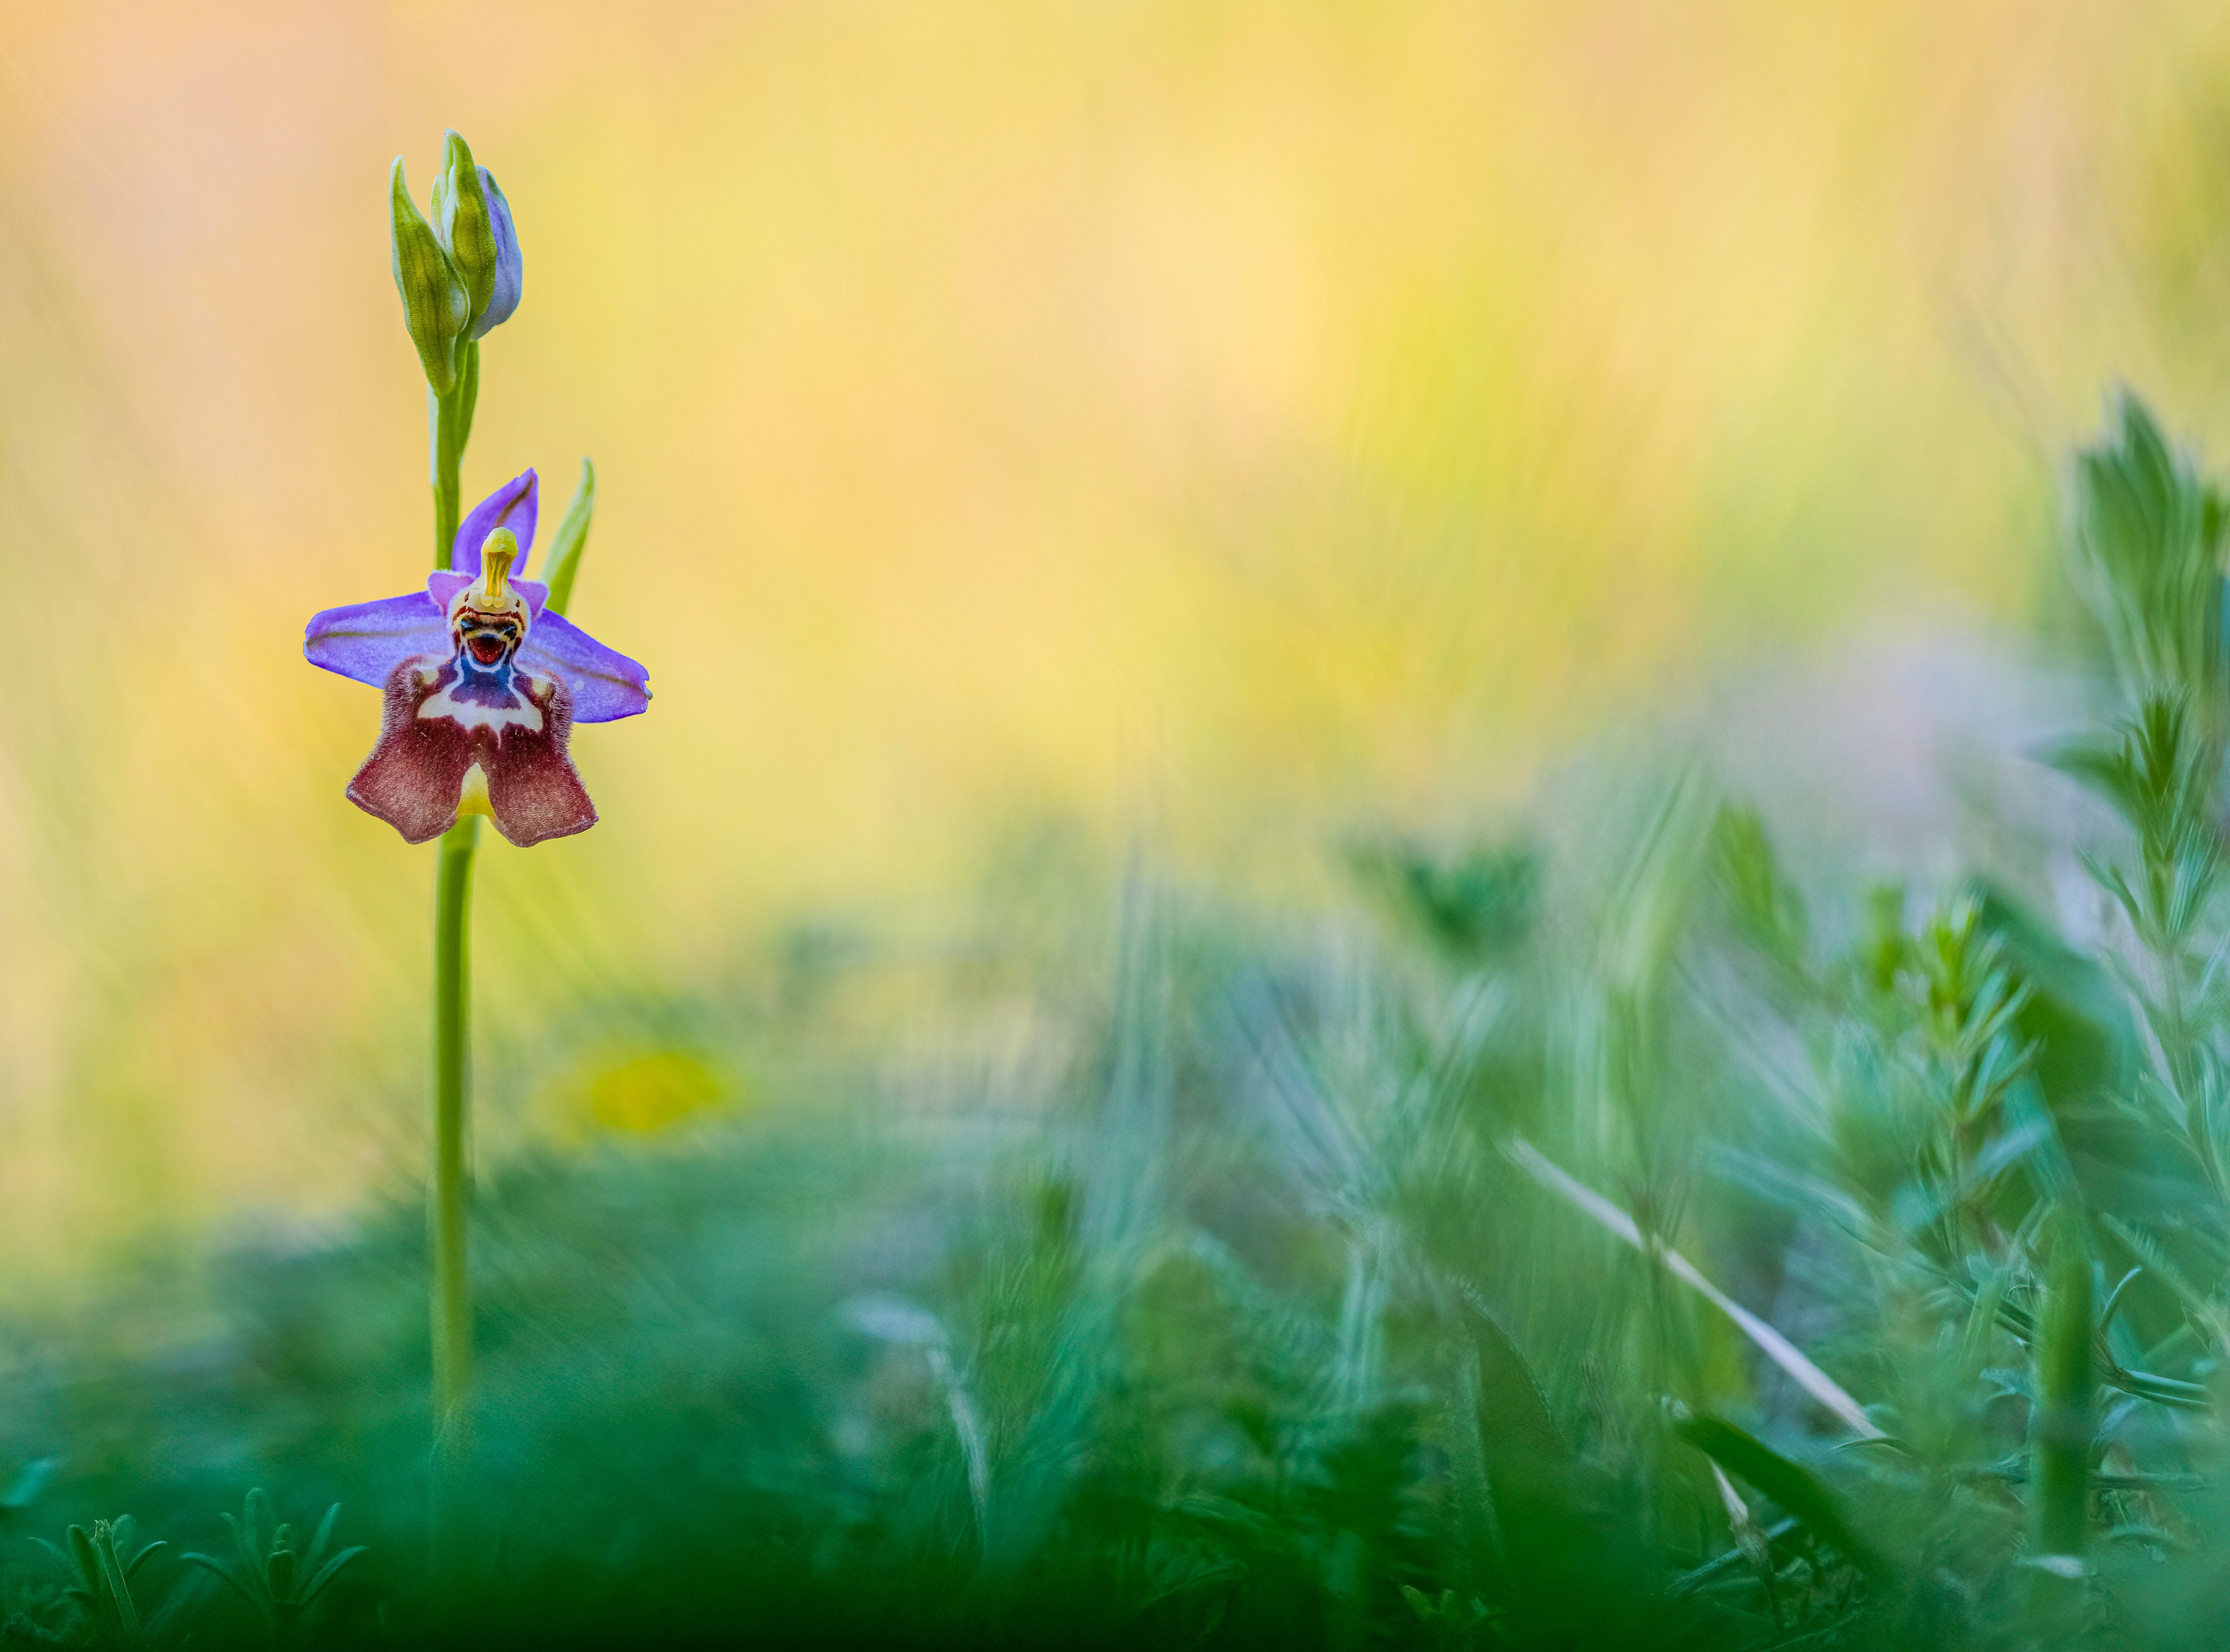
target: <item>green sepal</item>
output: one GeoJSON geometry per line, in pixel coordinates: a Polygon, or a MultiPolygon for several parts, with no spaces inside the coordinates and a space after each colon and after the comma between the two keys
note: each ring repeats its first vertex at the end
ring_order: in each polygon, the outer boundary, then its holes
{"type": "Polygon", "coordinates": [[[409,196],[403,158],[397,155],[390,174],[393,275],[403,304],[407,327],[430,386],[439,394],[449,393],[456,382],[456,345],[467,329],[471,314],[468,289],[431,225],[409,196]]]}
{"type": "Polygon", "coordinates": [[[563,615],[568,604],[592,518],[596,495],[596,479],[592,463],[584,456],[577,488],[551,539],[541,576],[548,588],[545,610],[563,615]]]}
{"type": "Polygon", "coordinates": [[[460,331],[467,330],[487,308],[494,288],[499,250],[490,221],[490,212],[476,164],[465,140],[453,129],[444,133],[443,169],[433,190],[434,220],[439,236],[467,292],[467,313],[460,331]]]}

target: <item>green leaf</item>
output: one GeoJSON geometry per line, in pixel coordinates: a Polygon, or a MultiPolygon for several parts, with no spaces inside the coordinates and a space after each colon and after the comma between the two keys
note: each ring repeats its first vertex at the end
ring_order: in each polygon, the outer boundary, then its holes
{"type": "Polygon", "coordinates": [[[254,1488],[248,1492],[244,1502],[243,1516],[248,1546],[242,1552],[252,1565],[260,1562],[275,1546],[273,1516],[268,1495],[261,1488],[254,1488]]]}
{"type": "Polygon", "coordinates": [[[348,1561],[367,1551],[364,1545],[349,1546],[338,1552],[311,1577],[300,1591],[298,1604],[306,1607],[318,1597],[348,1561]]]}
{"type": "Polygon", "coordinates": [[[1971,1380],[1988,1366],[1998,1325],[1998,1316],[2007,1283],[2004,1268],[1988,1264],[1976,1276],[1975,1291],[1962,1337],[1962,1366],[1971,1380]]]}
{"type": "Polygon", "coordinates": [[[2080,782],[2117,809],[2127,820],[2135,820],[2143,812],[2141,788],[2124,745],[2103,731],[2092,731],[2055,743],[2037,755],[2049,767],[2080,782]]]}
{"type": "Polygon", "coordinates": [[[2099,1313],[2099,1334],[2104,1336],[2111,1325],[2130,1285],[2143,1274],[2144,1269],[2142,1265],[2130,1268],[2109,1292],[2105,1302],[2099,1313]]]}
{"type": "Polygon", "coordinates": [[[127,1633],[136,1636],[141,1624],[116,1549],[113,1531],[108,1521],[97,1522],[93,1546],[103,1589],[117,1621],[127,1633]]]}
{"type": "Polygon", "coordinates": [[[1446,855],[1421,842],[1390,838],[1352,843],[1346,851],[1347,865],[1361,884],[1451,961],[1475,966],[1521,944],[1534,926],[1539,903],[1540,858],[1524,845],[1475,845],[1446,855]]]}
{"type": "Polygon", "coordinates": [[[1606,1645],[1631,1643],[1640,1626],[1625,1617],[1627,1603],[1606,1597],[1595,1584],[1602,1570],[1641,1564],[1638,1528],[1626,1514],[1621,1491],[1601,1469],[1581,1460],[1556,1428],[1527,1362],[1501,1325],[1477,1302],[1468,1302],[1465,1322],[1479,1361],[1478,1427],[1494,1520],[1512,1595],[1529,1621],[1527,1632],[1551,1643],[1565,1639],[1606,1645]]]}
{"type": "Polygon", "coordinates": [[[543,579],[548,587],[547,610],[563,615],[567,608],[592,519],[596,496],[596,477],[591,461],[584,456],[577,490],[552,537],[544,566],[543,579]]]}
{"type": "Polygon", "coordinates": [[[97,1588],[100,1581],[100,1565],[90,1535],[82,1526],[72,1525],[68,1529],[67,1536],[70,1554],[79,1575],[88,1588],[97,1588]]]}
{"type": "Polygon", "coordinates": [[[1761,815],[1754,807],[1729,802],[1722,806],[1712,827],[1716,878],[1731,916],[1748,940],[1762,952],[1790,969],[1801,971],[1805,961],[1808,926],[1801,895],[1782,871],[1761,815]]]}
{"type": "Polygon", "coordinates": [[[216,1576],[242,1596],[243,1599],[260,1610],[267,1610],[268,1604],[242,1579],[234,1565],[198,1552],[184,1552],[178,1557],[182,1562],[197,1566],[216,1576]]]}
{"type": "Polygon", "coordinates": [[[1574,1455],[1556,1426],[1528,1364],[1496,1319],[1476,1304],[1467,1304],[1466,1320],[1479,1366],[1479,1417],[1482,1441],[1491,1452],[1540,1463],[1560,1464],[1570,1462],[1574,1455]]]}
{"type": "Polygon", "coordinates": [[[337,1502],[329,1507],[314,1533],[311,1545],[303,1557],[302,1565],[305,1570],[313,1572],[319,1567],[328,1547],[341,1506],[337,1502]]]}
{"type": "Polygon", "coordinates": [[[1892,1572],[1883,1554],[1855,1532],[1826,1486],[1811,1471],[1779,1453],[1735,1424],[1709,1414],[1697,1412],[1675,1424],[1676,1435],[1765,1495],[1820,1540],[1840,1552],[1871,1577],[1886,1577],[1892,1572]]]}
{"type": "Polygon", "coordinates": [[[255,1552],[236,1517],[229,1512],[221,1511],[218,1517],[226,1526],[235,1540],[235,1553],[252,1563],[260,1559],[255,1552]]]}
{"type": "Polygon", "coordinates": [[[2117,428],[2077,456],[2075,551],[2086,598],[2104,629],[2124,685],[2133,697],[2160,689],[2184,689],[2210,704],[2219,676],[2220,589],[2223,515],[2220,500],[2167,440],[2142,401],[2124,391],[2116,410],[2117,428]]]}

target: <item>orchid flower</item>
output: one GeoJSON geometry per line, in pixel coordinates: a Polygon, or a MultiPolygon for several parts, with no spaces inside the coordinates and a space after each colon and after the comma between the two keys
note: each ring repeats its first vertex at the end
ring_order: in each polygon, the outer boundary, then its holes
{"type": "Polygon", "coordinates": [[[378,742],[347,789],[349,799],[416,845],[441,836],[464,813],[487,813],[508,841],[520,847],[588,829],[598,818],[567,749],[572,724],[621,719],[648,709],[647,670],[549,610],[545,583],[511,576],[532,544],[538,510],[538,478],[531,469],[491,494],[466,517],[455,537],[450,569],[434,571],[422,592],[324,610],[307,624],[304,652],[311,663],[383,691],[384,716],[378,742]]]}

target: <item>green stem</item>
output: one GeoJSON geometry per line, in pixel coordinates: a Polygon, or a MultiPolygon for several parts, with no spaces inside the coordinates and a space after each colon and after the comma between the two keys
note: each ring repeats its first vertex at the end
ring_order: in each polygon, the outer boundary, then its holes
{"type": "Polygon", "coordinates": [[[2096,1336],[2091,1261],[2079,1213],[2071,1207],[2055,1213],[2052,1220],[2048,1284],[2036,1347],[2038,1401],[2033,1426],[2035,1539],[2040,1553],[2079,1558],[2085,1551],[2088,1536],[2091,1457],[2096,1428],[2096,1336]]]}
{"type": "Polygon", "coordinates": [[[478,816],[466,816],[441,839],[435,901],[435,1158],[430,1212],[434,1271],[432,1329],[434,1399],[437,1429],[450,1429],[470,1387],[472,1321],[467,1252],[471,1190],[468,1147],[469,910],[471,874],[477,839],[478,816]]]}
{"type": "Polygon", "coordinates": [[[435,569],[450,569],[454,543],[461,519],[461,463],[469,435],[477,397],[479,344],[475,340],[463,344],[454,386],[446,395],[429,389],[429,454],[435,519],[435,569]]]}
{"type": "Polygon", "coordinates": [[[2206,1109],[2206,1097],[2196,1070],[2195,1045],[2186,998],[2186,955],[2183,943],[2169,929],[2167,891],[2173,886],[2176,871],[2171,852],[2156,858],[2149,856],[2148,871],[2156,914],[2151,951],[2161,980],[2159,1035],[2171,1090],[2182,1104],[2188,1141],[2211,1185],[2220,1192],[2224,1181],[2206,1109]]]}
{"type": "Polygon", "coordinates": [[[2193,1148],[2212,1180],[2218,1180],[2212,1159],[2204,1110],[2204,1098],[2193,1068],[2193,1049],[2185,1004],[2183,954],[2180,945],[2165,942],[2155,955],[2162,980],[2163,1049],[2170,1082],[2183,1106],[2185,1127],[2193,1148]]]}
{"type": "Polygon", "coordinates": [[[2034,1348],[2038,1400],[2031,1421],[2033,1552],[2042,1564],[2032,1580],[2031,1602],[2037,1641],[2046,1647],[2071,1643],[2078,1629],[2092,1489],[2091,1469],[2097,1426],[2097,1337],[2091,1254],[2080,1212],[2068,1205],[2049,1218],[2048,1282],[2034,1348]]]}
{"type": "MultiPolygon", "coordinates": [[[[470,1385],[473,1329],[468,1264],[469,1207],[469,897],[479,818],[467,815],[441,839],[435,897],[435,1145],[429,1219],[435,1276],[431,1316],[434,1407],[438,1440],[452,1444],[470,1385]]],[[[462,349],[456,383],[447,395],[429,391],[429,451],[436,536],[435,566],[448,569],[461,514],[460,470],[477,396],[478,344],[468,341],[462,349]]]]}

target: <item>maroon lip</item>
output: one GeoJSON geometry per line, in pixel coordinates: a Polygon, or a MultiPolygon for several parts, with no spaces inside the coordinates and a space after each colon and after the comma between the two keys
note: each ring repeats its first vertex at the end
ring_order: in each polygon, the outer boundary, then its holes
{"type": "Polygon", "coordinates": [[[477,634],[467,640],[467,647],[476,660],[482,665],[493,665],[502,658],[506,651],[506,645],[500,638],[487,634],[477,634]]]}

